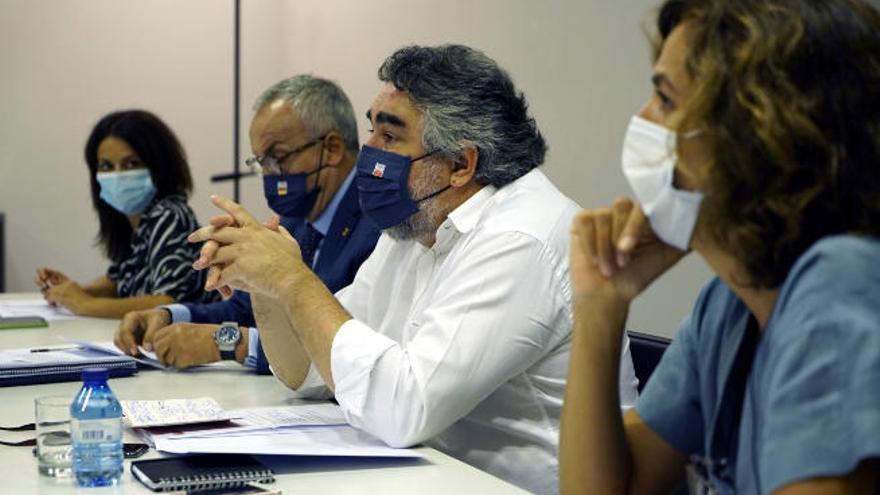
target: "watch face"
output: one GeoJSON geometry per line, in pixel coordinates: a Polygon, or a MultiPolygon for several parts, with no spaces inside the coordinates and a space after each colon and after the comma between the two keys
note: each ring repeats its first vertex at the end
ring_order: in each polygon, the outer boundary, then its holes
{"type": "Polygon", "coordinates": [[[225,326],[219,328],[215,335],[215,340],[220,344],[235,344],[239,339],[240,332],[237,328],[229,326],[225,326]]]}

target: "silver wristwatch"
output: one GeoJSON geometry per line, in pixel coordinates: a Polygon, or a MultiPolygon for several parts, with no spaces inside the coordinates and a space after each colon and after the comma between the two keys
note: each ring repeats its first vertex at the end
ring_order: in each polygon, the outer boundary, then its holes
{"type": "Polygon", "coordinates": [[[220,326],[214,333],[214,340],[219,349],[222,360],[235,360],[235,348],[241,340],[242,336],[241,330],[236,322],[223,322],[220,326]]]}

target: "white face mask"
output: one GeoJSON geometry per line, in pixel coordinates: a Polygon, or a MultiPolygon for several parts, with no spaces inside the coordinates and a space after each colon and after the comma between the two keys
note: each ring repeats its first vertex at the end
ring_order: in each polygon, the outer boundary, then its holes
{"type": "MultiPolygon", "coordinates": [[[[622,156],[623,171],[646,215],[654,232],[663,242],[682,250],[688,249],[703,197],[702,193],[677,189],[673,186],[674,168],[676,161],[676,133],[666,128],[635,115],[630,121],[624,141],[622,156]]],[[[693,131],[684,137],[694,137],[700,131],[693,131]]]]}

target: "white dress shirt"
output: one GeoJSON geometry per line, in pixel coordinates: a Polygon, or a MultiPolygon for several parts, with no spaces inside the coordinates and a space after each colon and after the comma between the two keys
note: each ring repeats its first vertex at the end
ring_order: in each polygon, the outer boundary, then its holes
{"type": "MultiPolygon", "coordinates": [[[[422,442],[535,493],[557,493],[559,423],[571,344],[572,316],[569,274],[569,225],[579,207],[553,186],[541,171],[535,170],[499,190],[488,185],[453,211],[438,230],[435,244],[429,249],[415,241],[396,241],[383,233],[372,255],[365,261],[351,285],[336,294],[340,302],[354,318],[341,326],[331,347],[331,369],[336,387],[335,396],[350,423],[375,435],[392,446],[410,446],[422,442]]],[[[635,403],[636,382],[626,341],[621,368],[620,394],[623,405],[635,403]]],[[[306,396],[325,396],[327,391],[313,365],[298,392],[306,396]]]]}

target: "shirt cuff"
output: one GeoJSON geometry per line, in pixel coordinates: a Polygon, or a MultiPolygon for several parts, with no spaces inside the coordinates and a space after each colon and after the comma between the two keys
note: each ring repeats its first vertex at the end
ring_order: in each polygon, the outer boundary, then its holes
{"type": "Polygon", "coordinates": [[[170,312],[171,316],[171,323],[186,322],[191,322],[192,318],[191,313],[188,307],[182,304],[171,304],[167,305],[162,305],[158,307],[165,308],[170,312]]]}
{"type": "Polygon", "coordinates": [[[342,325],[335,336],[331,348],[331,370],[335,386],[335,398],[348,416],[362,417],[370,386],[370,376],[377,360],[389,349],[395,346],[397,342],[375,331],[368,326],[352,318],[342,325]]]}
{"type": "Polygon", "coordinates": [[[243,365],[247,367],[256,368],[257,366],[258,353],[260,344],[259,339],[259,333],[257,327],[248,327],[248,353],[244,361],[243,365]]]}
{"type": "Polygon", "coordinates": [[[333,396],[314,364],[311,364],[306,377],[298,389],[292,391],[293,397],[296,398],[319,399],[329,399],[333,396]]]}

